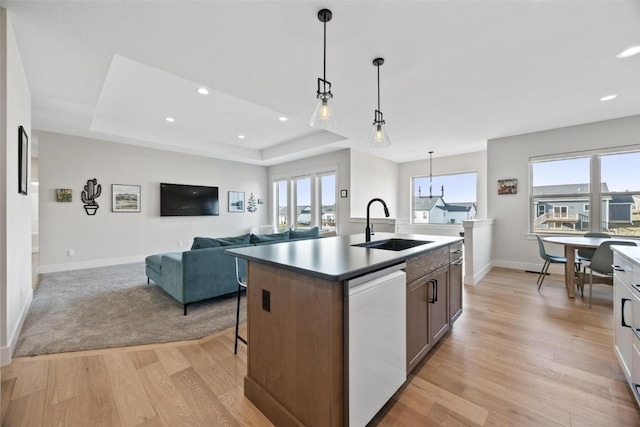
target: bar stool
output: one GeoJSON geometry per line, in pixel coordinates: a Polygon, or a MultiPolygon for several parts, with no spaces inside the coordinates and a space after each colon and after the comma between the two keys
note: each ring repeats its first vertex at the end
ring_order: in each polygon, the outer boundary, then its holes
{"type": "Polygon", "coordinates": [[[240,305],[241,295],[243,288],[246,292],[247,287],[247,283],[241,279],[240,275],[238,258],[236,256],[235,260],[236,280],[238,285],[237,300],[236,325],[235,331],[235,335],[234,354],[237,354],[238,340],[242,342],[246,345],[248,344],[246,339],[239,335],[239,323],[240,305]]]}

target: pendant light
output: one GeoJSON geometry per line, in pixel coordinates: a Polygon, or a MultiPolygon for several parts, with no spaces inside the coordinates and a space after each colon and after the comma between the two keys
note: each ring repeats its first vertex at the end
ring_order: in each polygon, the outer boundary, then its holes
{"type": "MultiPolygon", "coordinates": [[[[429,181],[430,185],[429,190],[429,198],[433,198],[432,191],[432,156],[434,152],[435,151],[429,151],[429,181]]],[[[421,187],[419,187],[418,190],[419,196],[417,197],[421,198],[425,198],[428,196],[422,196],[421,193],[421,187]]],[[[444,185],[442,185],[441,190],[441,197],[444,197],[444,185]]]]}
{"type": "Polygon", "coordinates": [[[380,110],[380,66],[385,63],[383,58],[377,58],[373,60],[373,64],[377,69],[377,78],[378,84],[377,88],[378,92],[378,107],[374,114],[374,123],[373,121],[374,129],[367,143],[367,147],[380,147],[389,146],[391,143],[388,134],[383,126],[385,125],[385,121],[383,117],[383,114],[380,110]]]}
{"type": "Polygon", "coordinates": [[[324,27],[323,56],[323,78],[318,78],[317,85],[317,95],[318,103],[310,122],[311,127],[323,129],[335,129],[336,125],[335,111],[330,101],[333,97],[331,90],[331,83],[326,80],[326,23],[332,19],[332,12],[327,9],[323,9],[318,12],[318,19],[322,22],[324,27]]]}

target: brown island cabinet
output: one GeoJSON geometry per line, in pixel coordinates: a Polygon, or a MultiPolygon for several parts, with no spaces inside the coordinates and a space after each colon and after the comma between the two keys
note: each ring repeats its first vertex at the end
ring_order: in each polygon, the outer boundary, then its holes
{"type": "Polygon", "coordinates": [[[362,241],[362,235],[336,237],[266,246],[228,250],[228,254],[248,260],[247,319],[247,373],[243,389],[247,398],[277,426],[348,426],[348,334],[347,305],[343,283],[349,279],[402,262],[406,263],[406,368],[408,374],[447,332],[462,313],[462,239],[450,237],[377,233],[376,239],[398,237],[425,240],[431,243],[397,252],[351,246],[362,241]]]}

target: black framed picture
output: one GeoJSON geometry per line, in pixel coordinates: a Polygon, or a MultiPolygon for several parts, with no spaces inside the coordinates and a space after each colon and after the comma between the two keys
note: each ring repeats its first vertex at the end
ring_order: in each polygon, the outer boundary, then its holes
{"type": "Polygon", "coordinates": [[[20,194],[28,195],[28,166],[29,162],[28,145],[28,137],[26,131],[23,126],[19,126],[18,151],[18,190],[20,194]]]}
{"type": "Polygon", "coordinates": [[[340,195],[341,198],[345,198],[347,197],[348,191],[346,189],[342,189],[340,195]]]}

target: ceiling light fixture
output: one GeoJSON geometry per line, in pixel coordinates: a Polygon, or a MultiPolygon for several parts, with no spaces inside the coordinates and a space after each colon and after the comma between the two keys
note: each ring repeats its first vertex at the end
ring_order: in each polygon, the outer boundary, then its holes
{"type": "Polygon", "coordinates": [[[615,56],[618,58],[626,58],[640,53],[640,46],[632,46],[615,56]]]}
{"type": "Polygon", "coordinates": [[[374,111],[374,123],[373,121],[374,129],[367,143],[367,147],[380,147],[389,146],[391,142],[388,134],[383,126],[385,122],[383,114],[380,110],[380,66],[385,63],[383,58],[377,58],[373,60],[373,64],[377,69],[377,81],[378,105],[377,110],[374,111]]]}
{"type": "Polygon", "coordinates": [[[171,117],[167,117],[164,119],[168,122],[172,122],[171,123],[175,122],[175,119],[171,117]]]}
{"type": "Polygon", "coordinates": [[[612,95],[605,96],[601,98],[600,97],[600,101],[609,101],[614,99],[618,96],[614,94],[612,95]]]}
{"type": "Polygon", "coordinates": [[[332,12],[327,9],[323,9],[318,12],[318,18],[323,24],[324,30],[323,53],[323,77],[317,79],[317,95],[318,103],[310,121],[310,126],[323,129],[331,129],[336,127],[335,111],[329,102],[333,97],[331,90],[331,83],[326,80],[326,23],[332,19],[332,12]]]}
{"type": "Polygon", "coordinates": [[[202,95],[208,95],[209,93],[209,92],[206,88],[202,87],[201,87],[197,89],[197,92],[202,95]]]}
{"type": "Polygon", "coordinates": [[[243,135],[238,135],[238,137],[237,135],[238,139],[245,139],[245,136],[243,135]]]}
{"type": "MultiPolygon", "coordinates": [[[[433,198],[432,193],[432,155],[435,151],[429,151],[429,181],[430,185],[429,192],[429,199],[433,198]]],[[[422,196],[421,193],[421,187],[419,187],[418,190],[419,195],[417,196],[420,198],[425,198],[428,196],[422,196]]],[[[443,199],[444,195],[444,185],[442,185],[441,188],[441,196],[443,199]]]]}
{"type": "Polygon", "coordinates": [[[279,116],[279,121],[284,122],[288,121],[288,118],[283,116],[281,116],[280,118],[279,116]]]}

